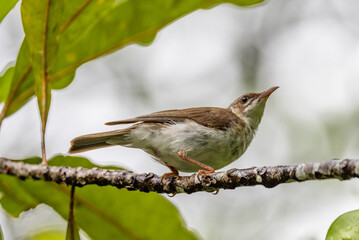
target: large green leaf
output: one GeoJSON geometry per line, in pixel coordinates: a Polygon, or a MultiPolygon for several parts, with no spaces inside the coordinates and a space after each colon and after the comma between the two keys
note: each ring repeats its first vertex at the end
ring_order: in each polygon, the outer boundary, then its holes
{"type": "Polygon", "coordinates": [[[9,12],[16,4],[19,1],[17,0],[4,0],[0,1],[0,23],[9,12]]]}
{"type": "MultiPolygon", "coordinates": [[[[96,239],[197,239],[195,235],[186,229],[183,225],[183,220],[181,219],[177,209],[167,200],[159,194],[151,193],[133,192],[125,190],[120,190],[114,187],[100,187],[92,185],[80,188],[76,188],[75,195],[75,207],[74,212],[76,220],[81,229],[85,231],[91,238],[96,239]]],[[[22,181],[14,177],[5,175],[0,175],[0,189],[2,196],[0,202],[3,208],[10,214],[16,218],[20,213],[36,206],[41,203],[49,205],[67,221],[68,213],[70,191],[70,187],[49,182],[29,180],[22,181]]],[[[58,156],[49,161],[49,165],[65,165],[73,167],[81,166],[86,167],[100,167],[93,164],[84,158],[64,156],[58,156]]],[[[41,158],[34,158],[26,161],[28,163],[37,163],[41,162],[41,158]]]]}
{"type": "Polygon", "coordinates": [[[240,6],[249,6],[263,1],[261,0],[232,0],[227,1],[199,0],[184,0],[180,1],[174,0],[139,0],[125,1],[110,0],[106,1],[83,1],[83,5],[79,6],[75,6],[66,2],[67,13],[77,13],[81,11],[76,18],[69,18],[69,21],[63,29],[60,42],[59,56],[51,76],[53,79],[57,79],[75,71],[75,69],[84,63],[119,49],[127,45],[134,43],[148,44],[153,40],[158,31],[170,23],[185,15],[202,8],[209,8],[215,5],[222,3],[230,2],[240,6]]]}
{"type": "Polygon", "coordinates": [[[8,116],[24,105],[35,93],[34,71],[38,80],[37,89],[41,91],[40,80],[45,68],[47,76],[51,83],[50,89],[62,89],[70,84],[78,67],[84,63],[112,52],[132,43],[139,43],[148,44],[153,40],[157,32],[170,23],[187,14],[201,8],[207,8],[226,2],[235,4],[239,6],[247,6],[262,2],[264,0],[230,0],[226,1],[196,0],[171,1],[167,0],[137,0],[127,1],[109,0],[105,1],[87,0],[72,1],[68,0],[59,1],[37,0],[24,0],[22,9],[23,21],[26,37],[17,59],[13,83],[17,83],[22,79],[23,83],[17,85],[13,84],[11,90],[14,94],[13,98],[8,99],[8,109],[6,109],[4,117],[8,116]],[[27,44],[28,41],[32,54],[32,58],[35,65],[33,71],[30,62],[27,44]],[[48,12],[48,30],[44,36],[45,12],[48,12]],[[43,49],[46,53],[45,63],[40,58],[43,54],[43,49]],[[47,43],[44,49],[44,38],[47,43]],[[45,8],[49,3],[49,9],[45,8]]]}
{"type": "Polygon", "coordinates": [[[57,55],[60,26],[60,24],[63,14],[63,5],[61,1],[41,0],[22,0],[21,13],[24,30],[26,38],[30,51],[30,57],[35,79],[35,91],[37,98],[40,112],[42,129],[42,151],[43,163],[47,164],[45,145],[45,133],[49,108],[50,108],[51,94],[51,88],[49,82],[49,70],[54,62],[57,55]]]}
{"type": "Polygon", "coordinates": [[[359,239],[359,210],[354,210],[341,215],[332,223],[327,233],[326,240],[349,239],[359,239]]]}
{"type": "Polygon", "coordinates": [[[264,0],[227,0],[222,1],[206,0],[185,0],[181,1],[171,0],[135,0],[129,1],[109,0],[105,1],[97,0],[81,0],[77,1],[67,0],[58,1],[54,0],[23,0],[21,6],[21,15],[25,33],[24,50],[27,41],[29,56],[25,58],[20,49],[17,64],[28,62],[27,68],[17,67],[15,71],[15,76],[12,82],[18,84],[12,85],[11,93],[8,98],[0,116],[0,126],[2,120],[24,104],[36,93],[41,117],[42,131],[42,150],[43,162],[46,163],[45,134],[47,120],[51,99],[51,89],[60,89],[66,87],[73,79],[76,69],[82,64],[117,50],[129,44],[136,43],[148,44],[152,41],[159,30],[173,21],[197,9],[208,8],[218,4],[228,2],[243,6],[253,5],[264,0]],[[35,78],[33,85],[26,85],[26,79],[31,79],[35,78]],[[23,89],[26,88],[20,98],[16,98],[23,89]]]}

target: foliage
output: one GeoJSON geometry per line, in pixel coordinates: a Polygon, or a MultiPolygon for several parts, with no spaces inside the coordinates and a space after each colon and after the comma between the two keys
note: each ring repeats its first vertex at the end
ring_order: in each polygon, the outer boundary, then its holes
{"type": "Polygon", "coordinates": [[[0,23],[3,19],[15,5],[17,2],[17,0],[8,0],[6,1],[1,1],[0,4],[0,23]]]}
{"type": "Polygon", "coordinates": [[[327,233],[326,240],[347,239],[359,239],[359,210],[354,210],[341,215],[333,222],[329,229],[327,233]]]}
{"type": "MultiPolygon", "coordinates": [[[[44,135],[51,99],[51,89],[64,89],[72,82],[78,67],[85,63],[135,43],[146,45],[152,42],[158,31],[177,19],[198,9],[206,9],[222,3],[231,3],[240,6],[247,6],[262,2],[262,0],[185,0],[181,1],[167,0],[135,0],[129,1],[109,0],[105,1],[99,0],[58,1],[48,0],[22,0],[21,14],[25,35],[15,65],[5,69],[0,77],[0,103],[4,102],[0,117],[0,127],[3,120],[21,108],[33,97],[37,96],[42,122],[42,130],[44,135]]],[[[160,195],[120,190],[110,187],[88,186],[76,189],[75,200],[75,227],[84,230],[91,238],[98,239],[118,238],[131,239],[196,239],[195,235],[186,229],[178,212],[172,204],[160,195]]],[[[42,204],[50,205],[60,216],[67,220],[70,190],[68,186],[58,185],[50,182],[29,180],[23,181],[7,175],[0,175],[1,206],[11,215],[17,217],[23,212],[42,204]]],[[[359,239],[359,209],[339,216],[329,228],[326,239],[359,239]]],[[[49,165],[66,166],[98,167],[84,158],[66,157],[60,155],[50,160],[49,165]]],[[[18,1],[14,0],[0,1],[0,23],[18,1]]],[[[33,239],[63,238],[62,233],[54,232],[44,232],[33,237],[33,239]]],[[[26,159],[25,162],[40,163],[40,158],[26,159]]],[[[80,237],[75,233],[75,239],[80,237]]]]}
{"type": "MultiPolygon", "coordinates": [[[[58,1],[48,0],[23,0],[21,4],[21,15],[25,35],[15,65],[6,69],[0,77],[0,103],[5,102],[0,115],[0,127],[3,120],[21,108],[33,97],[37,97],[41,117],[43,144],[43,158],[45,158],[45,134],[47,118],[51,102],[51,89],[64,89],[73,81],[77,67],[85,63],[135,43],[146,45],[151,43],[159,30],[177,19],[198,9],[206,9],[222,3],[231,3],[240,6],[247,6],[262,2],[262,0],[185,0],[181,1],[167,0],[135,0],[129,1],[109,0],[105,1],[99,0],[58,1]]],[[[88,186],[75,189],[75,223],[93,239],[171,239],[196,239],[196,236],[185,228],[176,208],[162,196],[151,193],[130,192],[109,187],[88,186]]],[[[0,175],[1,205],[12,216],[17,217],[23,212],[42,204],[49,205],[66,220],[68,216],[69,187],[43,181],[21,180],[5,175],[0,175]]],[[[90,167],[99,167],[82,158],[58,156],[49,161],[49,165],[60,165],[90,167]]],[[[0,1],[0,22],[17,2],[16,0],[0,1]]],[[[24,161],[41,163],[40,157],[24,161]]]]}
{"type": "Polygon", "coordinates": [[[20,108],[32,97],[36,94],[39,98],[39,104],[44,104],[45,108],[39,106],[41,114],[47,115],[51,93],[48,89],[62,89],[70,84],[78,67],[87,62],[117,50],[127,45],[135,43],[150,44],[153,40],[158,31],[173,21],[197,9],[206,8],[225,2],[230,2],[242,6],[246,6],[261,2],[261,0],[250,0],[216,1],[201,0],[172,1],[157,0],[147,1],[143,0],[129,1],[117,1],[113,0],[105,1],[85,0],[75,1],[25,0],[21,6],[21,11],[25,35],[16,63],[14,76],[11,82],[11,89],[5,102],[6,106],[2,118],[8,116],[20,108]]]}
{"type": "MultiPolygon", "coordinates": [[[[82,188],[76,188],[74,213],[77,224],[83,230],[93,239],[196,239],[195,235],[189,231],[184,227],[178,211],[170,202],[160,195],[153,193],[148,194],[139,192],[131,192],[110,187],[86,186],[82,188]]],[[[3,196],[0,201],[3,208],[14,217],[18,217],[21,212],[26,211],[40,204],[46,204],[50,206],[61,216],[67,221],[68,215],[68,211],[70,190],[70,186],[59,185],[52,182],[29,180],[23,181],[8,175],[0,175],[0,190],[3,196]]],[[[64,166],[76,167],[80,166],[88,168],[99,167],[93,164],[84,158],[58,155],[48,162],[50,166],[64,166]]],[[[34,158],[23,161],[27,163],[41,163],[41,158],[34,158]]]]}

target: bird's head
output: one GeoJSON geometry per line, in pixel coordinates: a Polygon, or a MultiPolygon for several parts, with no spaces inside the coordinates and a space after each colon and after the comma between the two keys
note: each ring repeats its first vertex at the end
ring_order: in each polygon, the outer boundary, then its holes
{"type": "Polygon", "coordinates": [[[231,105],[227,108],[239,117],[244,120],[250,125],[252,129],[257,129],[263,115],[264,110],[266,102],[268,98],[275,90],[280,87],[273,87],[261,93],[248,93],[243,95],[230,104],[231,105]]]}

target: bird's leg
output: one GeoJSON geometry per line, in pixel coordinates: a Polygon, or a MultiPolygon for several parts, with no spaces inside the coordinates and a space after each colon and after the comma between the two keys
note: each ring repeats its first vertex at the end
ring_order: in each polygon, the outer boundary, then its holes
{"type": "Polygon", "coordinates": [[[189,157],[188,157],[186,152],[182,150],[179,150],[178,152],[178,156],[182,159],[186,161],[190,162],[199,166],[205,169],[206,170],[199,170],[197,176],[199,180],[199,177],[201,175],[213,173],[215,172],[214,168],[211,167],[207,165],[193,159],[189,157]]]}
{"type": "MultiPolygon", "coordinates": [[[[161,178],[161,183],[163,183],[163,180],[169,178],[171,176],[179,176],[179,173],[177,169],[171,166],[166,163],[164,163],[171,171],[171,173],[167,173],[163,174],[163,176],[161,178]]],[[[156,158],[160,159],[160,156],[158,152],[155,148],[151,148],[151,149],[153,152],[153,153],[156,158]]]]}
{"type": "Polygon", "coordinates": [[[166,165],[171,171],[171,173],[167,173],[163,174],[163,176],[161,178],[161,183],[163,183],[163,180],[169,178],[171,176],[179,176],[179,173],[177,169],[171,166],[166,164],[166,165]]]}

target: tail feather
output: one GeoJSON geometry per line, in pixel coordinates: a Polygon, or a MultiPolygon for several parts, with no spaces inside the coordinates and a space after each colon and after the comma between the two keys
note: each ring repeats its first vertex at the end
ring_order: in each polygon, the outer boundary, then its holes
{"type": "Polygon", "coordinates": [[[96,149],[106,147],[111,146],[111,145],[104,143],[96,143],[98,144],[84,145],[80,145],[72,144],[68,152],[72,154],[73,153],[78,153],[82,152],[96,149]]]}
{"type": "Polygon", "coordinates": [[[129,132],[128,129],[124,129],[120,130],[106,132],[85,135],[78,137],[74,138],[71,142],[71,146],[68,152],[71,153],[77,153],[95,149],[111,146],[115,144],[118,145],[124,145],[128,144],[128,140],[126,138],[129,132]]]}

